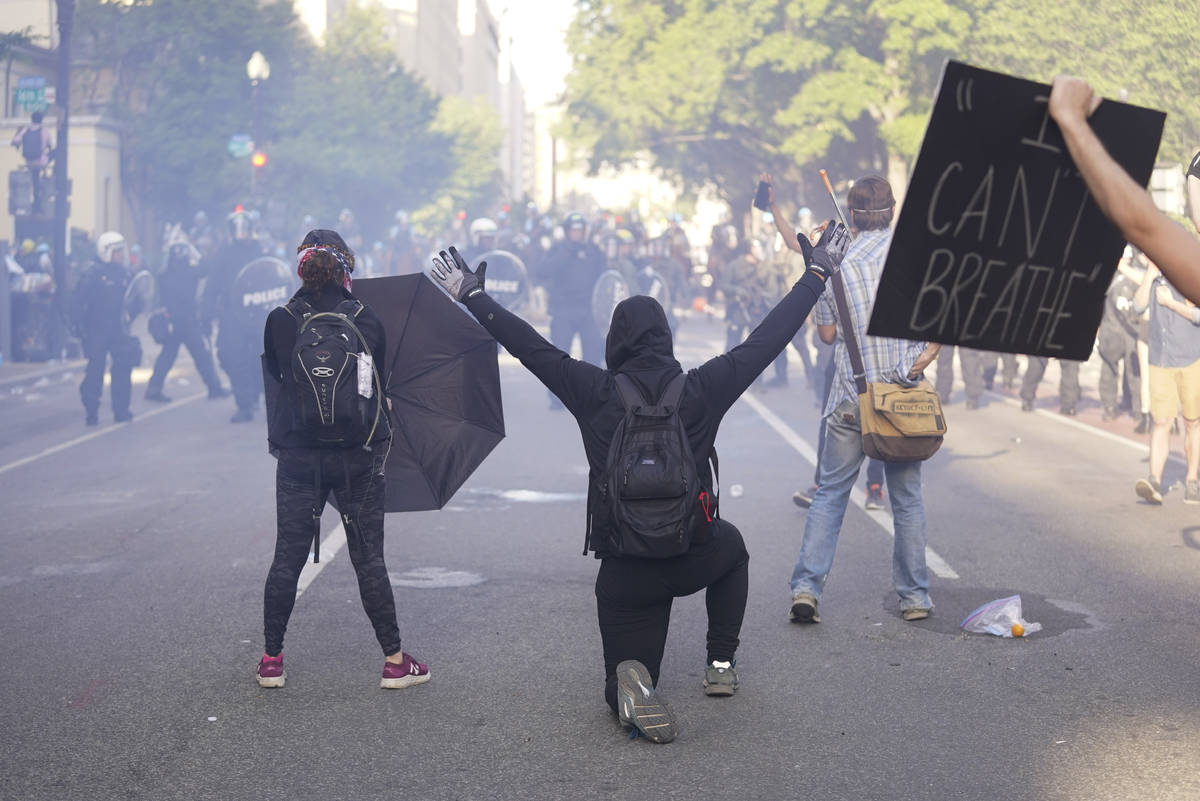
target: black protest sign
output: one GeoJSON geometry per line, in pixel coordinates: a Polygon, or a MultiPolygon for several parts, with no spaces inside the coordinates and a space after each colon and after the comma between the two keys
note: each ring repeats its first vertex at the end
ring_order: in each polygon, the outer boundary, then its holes
{"type": "MultiPolygon", "coordinates": [[[[872,335],[940,342],[979,349],[1084,360],[1090,357],[1106,294],[1125,242],[1095,204],[1067,151],[1060,131],[1048,114],[1049,86],[953,62],[947,64],[885,263],[867,332],[872,335]]],[[[1091,125],[1111,155],[1142,187],[1149,182],[1165,120],[1164,113],[1105,99],[1090,119],[1091,125]]]]}

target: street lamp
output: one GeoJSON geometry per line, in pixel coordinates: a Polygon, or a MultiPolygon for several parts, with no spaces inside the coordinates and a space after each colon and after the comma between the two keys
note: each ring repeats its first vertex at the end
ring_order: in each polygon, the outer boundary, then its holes
{"type": "MultiPolygon", "coordinates": [[[[252,88],[252,100],[254,119],[252,135],[256,147],[261,149],[260,124],[260,103],[258,97],[259,84],[270,77],[270,66],[265,56],[259,51],[255,51],[246,63],[246,73],[251,82],[252,88]]],[[[261,165],[252,161],[251,188],[251,196],[256,195],[258,171],[261,165]]]]}

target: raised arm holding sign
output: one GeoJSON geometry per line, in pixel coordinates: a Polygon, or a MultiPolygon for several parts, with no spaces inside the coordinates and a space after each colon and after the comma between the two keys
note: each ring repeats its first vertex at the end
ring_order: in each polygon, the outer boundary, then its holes
{"type": "Polygon", "coordinates": [[[1146,254],[1181,293],[1194,302],[1200,302],[1200,241],[1157,209],[1151,197],[1108,152],[1088,120],[1102,103],[1084,79],[1059,75],[1054,81],[1049,102],[1050,114],[1061,130],[1069,153],[1101,210],[1117,226],[1128,241],[1146,254]]]}

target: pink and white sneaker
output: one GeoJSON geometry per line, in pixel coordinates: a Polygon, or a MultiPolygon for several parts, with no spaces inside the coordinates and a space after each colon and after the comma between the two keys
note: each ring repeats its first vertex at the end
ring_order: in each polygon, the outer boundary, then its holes
{"type": "Polygon", "coordinates": [[[430,673],[427,666],[418,662],[409,654],[405,653],[400,663],[385,662],[380,687],[388,689],[397,689],[404,688],[427,682],[430,678],[430,673]]]}
{"type": "Polygon", "coordinates": [[[282,653],[274,657],[264,655],[257,669],[256,678],[258,686],[266,688],[284,687],[286,679],[286,673],[283,668],[283,662],[282,653]]]}

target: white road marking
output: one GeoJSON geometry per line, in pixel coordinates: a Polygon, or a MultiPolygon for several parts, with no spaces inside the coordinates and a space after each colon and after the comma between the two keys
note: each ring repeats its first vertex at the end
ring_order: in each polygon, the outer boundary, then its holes
{"type": "MultiPolygon", "coordinates": [[[[34,462],[46,457],[121,429],[126,427],[132,423],[117,423],[115,424],[50,447],[38,453],[4,465],[0,467],[0,474],[34,462]]],[[[135,420],[144,420],[195,401],[207,395],[200,393],[143,413],[139,412],[135,420]]]]}
{"type": "Polygon", "coordinates": [[[342,523],[339,519],[337,526],[321,540],[320,551],[321,561],[316,563],[310,561],[305,564],[298,581],[296,597],[298,599],[315,579],[334,558],[346,543],[345,531],[342,523]]]}
{"type": "MultiPolygon", "coordinates": [[[[749,394],[743,394],[740,399],[751,407],[755,412],[810,464],[816,466],[817,458],[815,449],[763,403],[749,394]]],[[[939,555],[927,546],[926,551],[927,566],[938,577],[946,579],[960,579],[959,574],[939,555]]],[[[865,500],[853,494],[850,500],[875,522],[890,536],[894,536],[891,517],[882,510],[865,510],[865,500]]]]}

